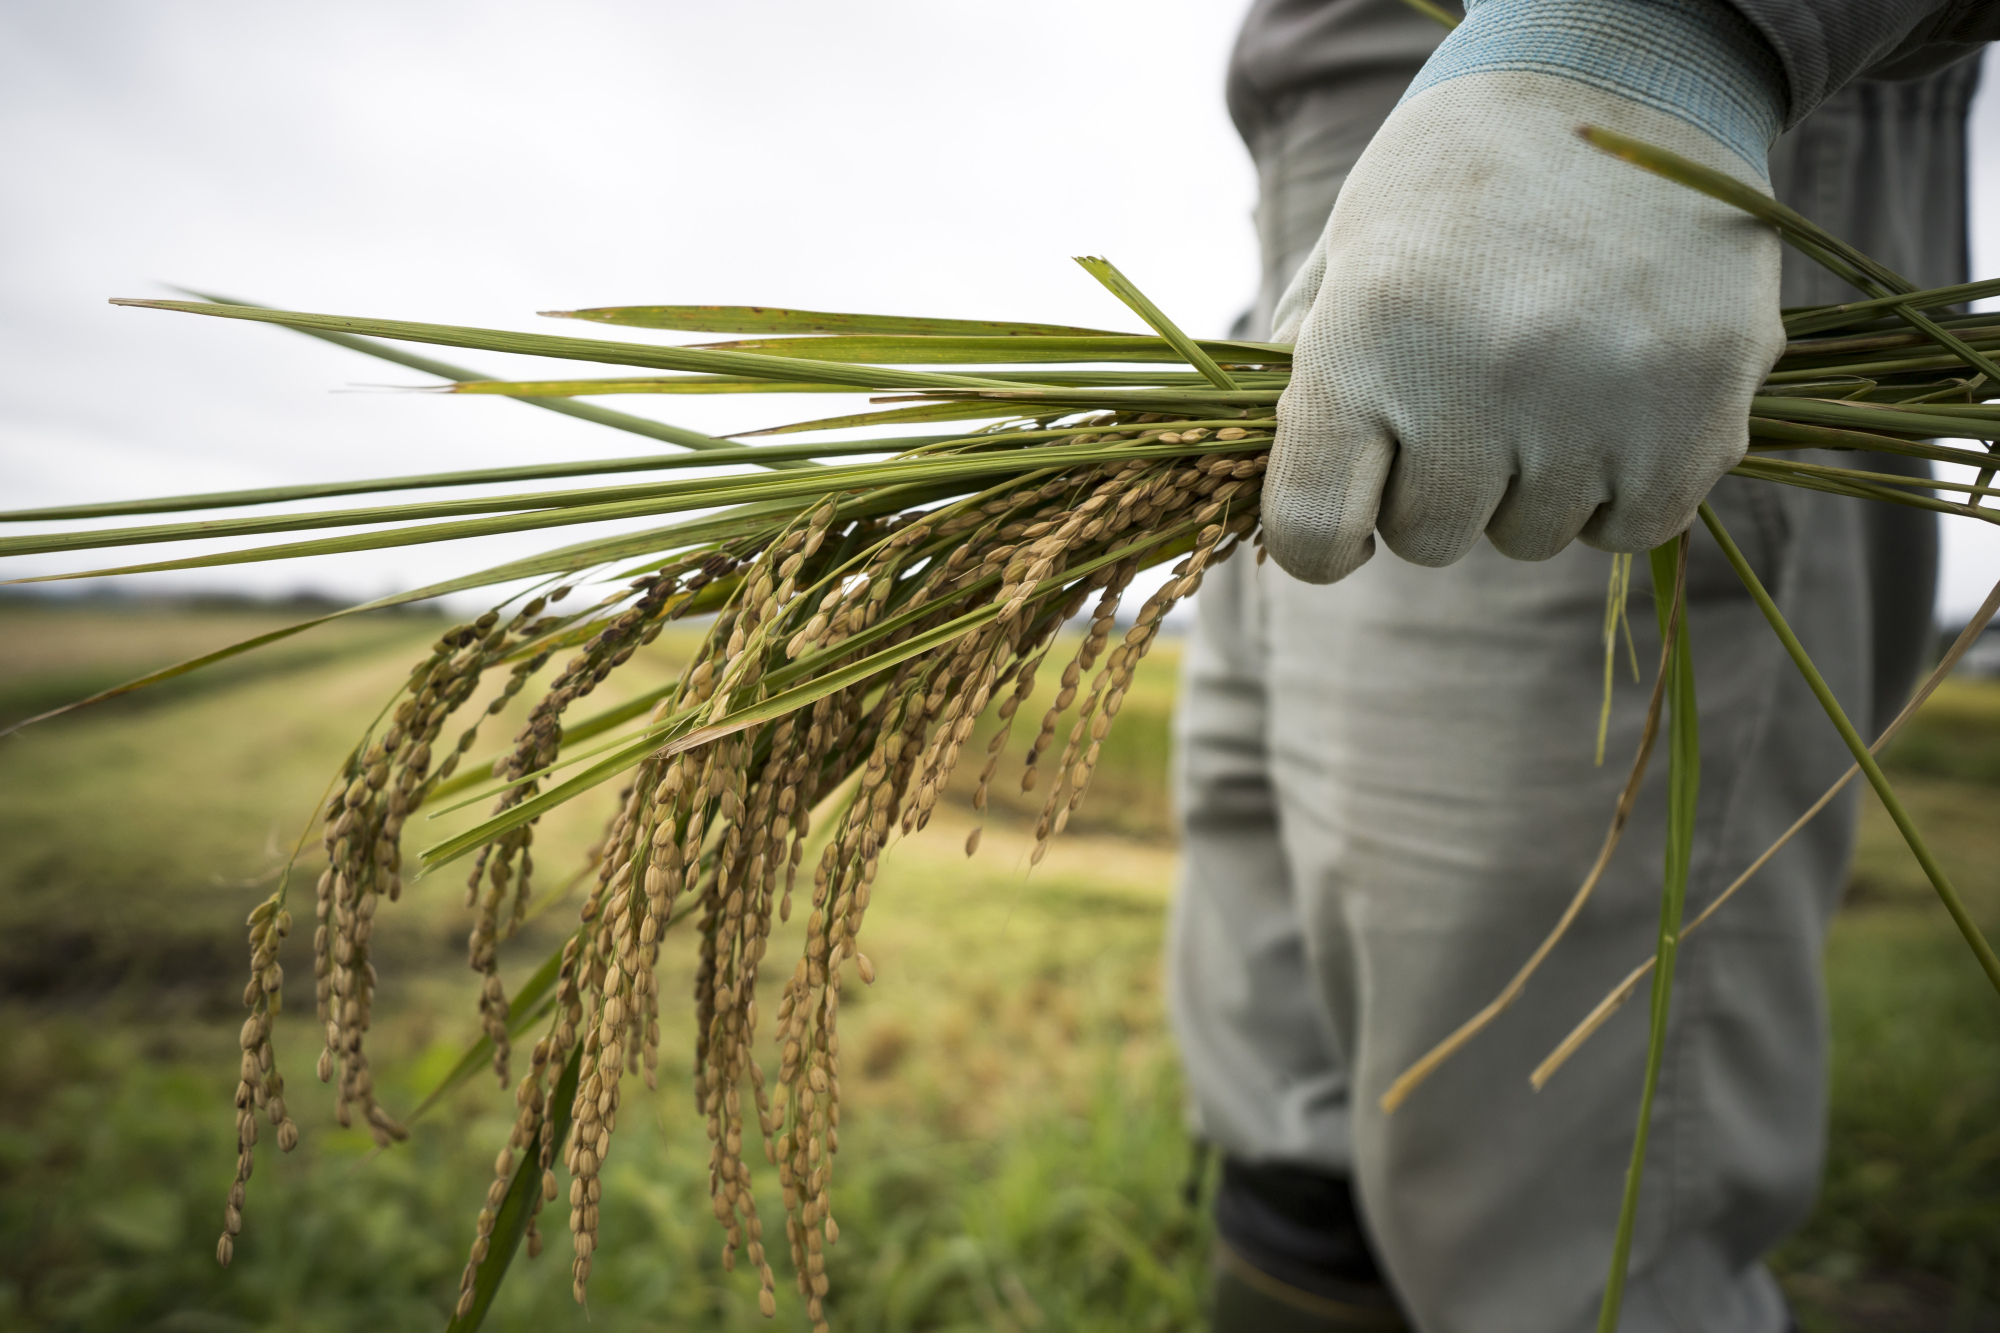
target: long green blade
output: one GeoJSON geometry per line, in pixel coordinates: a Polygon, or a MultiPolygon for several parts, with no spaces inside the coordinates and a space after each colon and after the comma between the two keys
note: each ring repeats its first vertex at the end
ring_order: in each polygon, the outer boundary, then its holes
{"type": "Polygon", "coordinates": [[[978,402],[970,403],[953,401],[816,419],[741,433],[736,438],[757,438],[785,434],[927,422],[996,419],[1022,415],[1009,404],[978,402]]]}
{"type": "Polygon", "coordinates": [[[1208,354],[1206,350],[1194,342],[1125,275],[1111,262],[1101,257],[1082,256],[1075,261],[1111,291],[1174,348],[1176,353],[1190,364],[1219,389],[1232,390],[1238,386],[1208,354]]]}
{"type": "MultiPolygon", "coordinates": [[[[776,476],[737,475],[570,493],[553,493],[530,502],[555,506],[487,518],[475,518],[136,565],[13,580],[30,583],[266,561],[457,540],[465,538],[640,517],[756,501],[818,497],[847,490],[880,488],[903,482],[956,481],[1118,459],[1179,457],[1195,452],[1229,452],[1263,448],[1263,439],[1176,445],[1066,446],[959,454],[925,455],[776,476]]],[[[387,521],[386,515],[410,516],[518,506],[514,499],[478,500],[242,520],[224,520],[0,539],[0,555],[32,553],[387,521]]]]}
{"type": "Polygon", "coordinates": [[[123,683],[0,728],[0,738],[78,709],[110,700],[220,662],[252,650],[287,638],[319,625],[365,610],[417,600],[416,594],[403,594],[358,607],[344,609],[265,633],[142,675],[123,683]]]}
{"type": "MultiPolygon", "coordinates": [[[[761,483],[767,478],[740,475],[552,492],[542,492],[360,508],[79,531],[0,538],[0,557],[190,540],[199,540],[412,521],[460,515],[568,510],[605,512],[611,517],[629,516],[628,505],[641,503],[644,512],[670,512],[644,505],[649,500],[688,500],[669,508],[706,508],[715,494],[737,499],[795,493],[800,483],[810,492],[822,490],[817,471],[810,480],[769,492],[761,483]]],[[[841,469],[841,476],[856,476],[852,469],[841,469]]],[[[864,482],[874,474],[861,471],[864,482]]],[[[1004,454],[981,456],[998,459],[1004,454]]]]}
{"type": "Polygon", "coordinates": [[[1655,958],[1647,1060],[1636,1133],[1615,1235],[1613,1257],[1598,1324],[1599,1333],[1616,1333],[1626,1281],[1655,1098],[1663,1065],[1676,960],[1692,853],[1700,763],[1698,721],[1685,592],[1688,536],[1683,536],[1650,552],[1661,637],[1673,639],[1668,668],[1669,728],[1668,820],[1660,916],[1655,958]]]}
{"type": "Polygon", "coordinates": [[[1909,440],[1850,430],[1774,420],[1752,416],[1749,422],[1749,435],[1753,442],[1752,448],[1807,447],[1892,453],[1980,467],[1987,461],[1987,455],[1976,451],[1958,449],[1921,440],[1909,440]],[[1758,441],[1775,441],[1780,443],[1760,446],[1758,441]]]}
{"type": "MultiPolygon", "coordinates": [[[[518,1035],[548,1011],[543,1002],[548,997],[559,975],[563,947],[559,946],[517,991],[509,1003],[506,1029],[511,1037],[518,1035]]],[[[482,1034],[402,1122],[406,1125],[412,1124],[479,1070],[490,1067],[495,1049],[491,1036],[482,1034]]]]}
{"type": "Polygon", "coordinates": [[[1924,492],[1936,490],[1967,493],[1976,496],[1992,495],[1994,489],[1989,486],[1907,474],[1885,473],[1823,465],[1800,459],[1779,457],[1762,460],[1767,466],[1802,475],[1815,475],[1845,482],[1877,483],[1885,486],[1909,488],[1924,492]]]}
{"type": "MultiPolygon", "coordinates": [[[[600,711],[559,731],[558,751],[593,738],[647,713],[660,701],[679,688],[678,680],[644,692],[623,703],[600,711]]],[[[463,771],[432,788],[420,808],[427,809],[435,802],[481,786],[492,784],[496,793],[501,785],[490,772],[476,767],[463,771]]],[[[696,609],[691,614],[700,614],[702,610],[696,609]]]]}
{"type": "MultiPolygon", "coordinates": [[[[282,326],[552,358],[792,381],[799,379],[797,363],[778,357],[520,333],[476,327],[351,317],[199,303],[115,298],[111,304],[277,324],[282,326]]],[[[815,368],[815,374],[825,380],[867,389],[994,387],[994,383],[974,377],[828,364],[815,368]]]]}
{"type": "Polygon", "coordinates": [[[1856,403],[1818,399],[1759,395],[1751,399],[1753,413],[1765,418],[1924,438],[1939,436],[1990,439],[2000,439],[2000,413],[1982,406],[1965,413],[1941,410],[1951,405],[1933,404],[1910,408],[1889,404],[1856,403]]]}
{"type": "MultiPolygon", "coordinates": [[[[473,1302],[464,1316],[453,1315],[445,1333],[477,1333],[512,1262],[534,1214],[534,1204],[543,1184],[537,1144],[525,1149],[494,1222],[486,1258],[476,1269],[473,1302]]],[[[558,1161],[569,1130],[583,1049],[580,1042],[570,1055],[561,1072],[553,1093],[552,1124],[544,1128],[552,1137],[558,1161]]]]}
{"type": "Polygon", "coordinates": [[[1887,298],[1885,304],[1894,314],[1984,374],[1991,383],[2000,384],[2000,366],[1919,311],[1924,297],[1912,283],[1796,212],[1737,179],[1669,151],[1599,127],[1585,127],[1577,132],[1587,141],[1613,155],[1731,205],[1773,226],[1785,240],[1826,268],[1875,298],[1887,298]]]}
{"type": "Polygon", "coordinates": [[[751,306],[705,305],[650,305],[539,312],[547,317],[587,320],[614,325],[683,331],[727,333],[980,336],[1122,336],[1102,330],[1049,324],[857,314],[751,306]]]}
{"type": "MultiPolygon", "coordinates": [[[[752,340],[700,345],[704,350],[727,350],[825,362],[968,365],[1035,362],[1070,364],[1101,362],[1191,363],[1189,352],[1213,363],[1210,353],[1231,361],[1258,364],[1290,361],[1290,348],[1282,345],[1223,341],[1196,342],[1183,336],[1179,344],[1159,337],[1126,335],[1091,337],[942,338],[900,337],[842,337],[752,340]]],[[[1231,387],[1204,374],[1217,387],[1231,387]]]]}
{"type": "MultiPolygon", "coordinates": [[[[1929,371],[1956,371],[1967,365],[1965,358],[1951,352],[1899,356],[1868,362],[1850,362],[1839,364],[1843,372],[1860,377],[1881,377],[1912,374],[1929,371]]],[[[1828,366],[1816,366],[1776,369],[1766,379],[1766,385],[1783,386],[1821,380],[1827,372],[1828,366]]]]}
{"type": "MultiPolygon", "coordinates": [[[[1202,412],[1219,406],[1274,407],[1282,396],[1282,389],[1238,389],[1231,391],[1208,389],[1105,389],[1094,391],[1063,389],[1043,389],[1020,386],[994,387],[971,389],[939,389],[920,396],[930,398],[1017,403],[1028,409],[1042,408],[1038,415],[1049,415],[1052,408],[1073,411],[1096,409],[1120,409],[1167,412],[1202,412]]],[[[879,401],[907,401],[893,398],[879,401]]]]}
{"type": "MultiPolygon", "coordinates": [[[[474,381],[445,386],[445,392],[512,397],[549,397],[624,394],[852,393],[850,386],[807,381],[791,383],[712,375],[681,375],[669,377],[630,377],[527,381],[474,381]]],[[[985,370],[981,377],[1012,384],[1084,387],[1139,387],[1180,384],[1207,385],[1206,378],[1190,372],[1165,371],[1047,370],[1030,372],[985,370]]],[[[1238,373],[1238,382],[1282,385],[1289,376],[1273,372],[1238,373]]]]}
{"type": "MultiPolygon", "coordinates": [[[[1894,272],[1829,233],[1808,218],[1735,177],[1637,139],[1601,127],[1587,126],[1578,129],[1578,136],[1607,153],[1744,211],[1778,230],[1789,241],[1805,243],[1845,270],[1842,275],[1865,289],[1871,285],[1884,289],[1878,296],[1915,294],[1917,289],[1894,272]]],[[[1904,303],[1892,299],[1884,304],[1892,309],[1904,303]]]]}
{"type": "Polygon", "coordinates": [[[1846,496],[1873,500],[2000,524],[2000,510],[1942,500],[1918,490],[1852,479],[1861,475],[1845,469],[1817,468],[1781,458],[1751,455],[1731,470],[1733,474],[1846,496]]]}
{"type": "Polygon", "coordinates": [[[851,385],[812,381],[789,382],[734,376],[685,374],[668,377],[628,377],[532,381],[486,380],[459,382],[445,388],[452,394],[498,396],[526,399],[605,395],[653,394],[742,394],[787,393],[832,394],[855,392],[851,385]]]}
{"type": "Polygon", "coordinates": [[[781,502],[736,507],[717,514],[649,530],[575,544],[319,616],[177,663],[0,729],[1,736],[95,704],[128,694],[344,617],[504,583],[555,575],[571,575],[597,564],[630,559],[667,549],[725,538],[760,519],[775,518],[794,511],[796,506],[781,502]]]}
{"type": "Polygon", "coordinates": [[[1462,19],[1448,9],[1432,0],[1402,0],[1408,7],[1442,25],[1448,30],[1457,27],[1462,19]]]}
{"type": "Polygon", "coordinates": [[[1923,290],[1907,300],[1899,295],[1800,310],[1787,314],[1784,321],[1788,335],[1797,338],[1815,332],[1836,328],[1888,313],[1894,305],[1906,303],[1917,309],[1933,309],[1972,301],[2000,294],[2000,278],[1923,290]]]}
{"type": "MultiPolygon", "coordinates": [[[[1872,327],[1864,331],[1835,337],[1798,339],[1789,342],[1782,356],[1782,363],[1788,366],[1803,365],[1819,359],[1852,360],[1852,353],[1910,348],[1930,344],[1928,336],[1909,329],[1884,329],[1872,327]]],[[[1955,320],[1939,321],[1954,333],[1972,343],[1989,347],[2000,342],[2000,326],[1991,322],[1993,317],[1989,314],[1983,322],[1965,323],[1955,320]]],[[[1905,303],[1901,297],[1885,298],[1892,306],[1905,303]]]]}
{"type": "Polygon", "coordinates": [[[464,540],[469,538],[658,515],[701,505],[685,505],[673,500],[620,503],[531,511],[526,514],[408,526],[385,531],[301,541],[198,556],[9,580],[19,585],[266,562],[464,540]]]}
{"type": "Polygon", "coordinates": [[[1705,501],[1698,512],[1737,574],[1758,605],[1864,773],[1993,986],[2000,993],[2000,959],[1982,933],[1876,761],[1777,606],[1710,506],[1705,501]]]}
{"type": "MultiPolygon", "coordinates": [[[[645,418],[622,413],[594,405],[557,400],[543,401],[526,400],[531,406],[694,450],[729,448],[727,441],[645,418]]],[[[490,379],[482,373],[433,360],[371,339],[331,331],[294,326],[295,332],[376,358],[453,381],[490,379]]],[[[257,303],[184,288],[174,288],[209,303],[269,309],[257,303]]],[[[798,467],[810,464],[786,463],[773,466],[798,467]]]]}
{"type": "MultiPolygon", "coordinates": [[[[597,460],[369,479],[356,481],[195,494],[29,510],[0,511],[0,522],[43,522],[263,505],[350,495],[689,468],[711,468],[740,463],[765,464],[874,453],[892,453],[912,445],[911,439],[889,439],[743,447],[725,442],[718,451],[597,460]]],[[[926,444],[955,437],[925,437],[926,444]]]]}

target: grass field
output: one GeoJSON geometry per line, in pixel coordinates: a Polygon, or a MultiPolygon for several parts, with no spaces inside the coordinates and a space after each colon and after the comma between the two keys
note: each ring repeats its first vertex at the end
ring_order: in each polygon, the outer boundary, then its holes
{"type": "MultiPolygon", "coordinates": [[[[294,1155],[260,1159],[235,1265],[224,1274],[211,1258],[234,1154],[230,1116],[245,912],[270,886],[336,760],[439,624],[413,615],[344,622],[236,667],[229,680],[117,703],[9,740],[0,767],[0,1328],[440,1330],[510,1102],[480,1079],[416,1124],[412,1143],[385,1153],[331,1124],[310,1022],[287,1017],[278,1046],[305,1141],[294,1155]]],[[[1128,702],[1081,820],[1031,878],[1019,811],[1002,801],[976,860],[959,854],[968,816],[949,813],[886,860],[868,947],[880,977],[850,1001],[843,1030],[849,1065],[837,1203],[844,1238],[831,1254],[836,1327],[855,1329],[1197,1329],[1205,1281],[1206,1218],[1183,1198],[1192,1160],[1161,1010],[1158,958],[1174,864],[1163,786],[1174,663],[1164,647],[1128,702]]],[[[2000,1328],[2000,1010],[1880,813],[1871,811],[1852,896],[1829,950],[1835,1033],[1833,1148],[1822,1206],[1778,1259],[1810,1332],[2000,1328]]],[[[744,1273],[724,1274],[705,1197],[706,1141],[687,1089],[687,1031],[667,1028],[660,1093],[634,1102],[608,1165],[603,1239],[588,1313],[570,1303],[561,1219],[550,1219],[556,1253],[516,1266],[490,1327],[532,1329],[764,1328],[744,1273]]],[[[147,665],[276,624],[276,612],[0,605],[0,714],[19,717],[147,665]]],[[[413,1106],[475,1033],[457,886],[446,874],[385,911],[375,1058],[390,1107],[413,1106]]],[[[1906,795],[1986,922],[2000,924],[2000,685],[1953,681],[1894,755],[1906,795]]],[[[596,809],[561,812],[544,824],[536,862],[559,869],[595,835],[596,809]]],[[[507,947],[511,981],[554,948],[568,912],[559,904],[507,947]]],[[[686,642],[667,639],[612,683],[635,691],[661,680],[686,642]]],[[[687,994],[690,959],[670,947],[663,995],[687,994]]],[[[296,961],[287,1014],[311,1016],[307,969],[296,961]]],[[[781,1275],[780,1328],[806,1327],[781,1275]]]]}

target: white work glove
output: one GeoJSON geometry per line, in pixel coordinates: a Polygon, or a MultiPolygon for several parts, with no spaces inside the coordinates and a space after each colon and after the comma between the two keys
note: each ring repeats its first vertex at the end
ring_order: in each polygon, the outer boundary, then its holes
{"type": "Polygon", "coordinates": [[[1439,567],[1464,557],[1483,531],[1506,556],[1550,558],[1576,537],[1613,552],[1647,550],[1684,529],[1708,491],[1746,453],[1748,399],[1781,350],[1778,238],[1744,213],[1613,158],[1576,137],[1580,126],[1600,125],[1664,147],[1769,191],[1765,158],[1782,118],[1784,75],[1756,32],[1722,0],[1473,0],[1466,21],[1439,48],[1352,170],[1315,251],[1278,306],[1276,340],[1296,342],[1292,382],[1283,397],[1262,507],[1267,546],[1281,568],[1310,583],[1335,582],[1371,558],[1375,531],[1400,558],[1439,567]]]}

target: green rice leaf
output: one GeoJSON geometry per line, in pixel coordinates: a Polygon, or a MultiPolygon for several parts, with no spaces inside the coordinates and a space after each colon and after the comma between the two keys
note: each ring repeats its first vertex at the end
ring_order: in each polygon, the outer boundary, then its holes
{"type": "MultiPolygon", "coordinates": [[[[1580,137],[1602,151],[1746,212],[1776,229],[1787,241],[1799,245],[1856,286],[1878,288],[1877,296],[1906,296],[1916,292],[1914,285],[1828,232],[1808,218],[1735,177],[1640,140],[1601,127],[1585,126],[1576,131],[1580,137]]],[[[1894,309],[1903,303],[1891,299],[1884,305],[1894,309]]]]}
{"type": "Polygon", "coordinates": [[[1759,448],[1758,441],[1773,441],[1777,443],[1763,447],[1810,447],[1892,453],[1978,467],[1990,460],[1990,455],[1922,441],[1913,441],[1856,431],[1788,422],[1753,416],[1748,423],[1753,450],[1759,448]]]}
{"type": "Polygon", "coordinates": [[[2000,439],[2000,412],[1980,407],[1968,412],[1946,410],[1953,405],[1934,404],[1911,408],[1894,405],[1760,395],[1752,398],[1752,412],[1763,418],[1884,433],[1904,434],[1920,438],[1933,436],[2000,439]]]}
{"type": "MultiPolygon", "coordinates": [[[[1786,241],[1848,282],[1877,298],[1921,297],[1915,285],[1786,206],[1729,175],[1644,142],[1597,127],[1585,127],[1577,132],[1588,142],[1620,158],[1738,208],[1773,226],[1786,241]]],[[[1910,299],[1883,302],[1894,314],[1987,376],[1990,381],[2000,385],[2000,366],[1924,314],[1910,299]]]]}
{"type": "Polygon", "coordinates": [[[1783,385],[1824,378],[1832,368],[1857,377],[1876,377],[1932,371],[1959,371],[1968,364],[1964,357],[1947,352],[1934,354],[1903,356],[1865,362],[1836,362],[1828,358],[1829,363],[1800,368],[1785,367],[1774,371],[1765,378],[1768,385],[1783,385]]]}
{"type": "MultiPolygon", "coordinates": [[[[730,442],[690,430],[588,404],[524,399],[530,406],[695,450],[727,448],[730,442]]],[[[367,338],[329,331],[294,326],[294,331],[369,356],[454,381],[488,379],[481,373],[443,363],[367,338]]],[[[268,310],[260,304],[182,288],[175,288],[210,303],[268,310]]],[[[810,464],[785,463],[772,466],[798,467],[810,464]]]]}
{"type": "MultiPolygon", "coordinates": [[[[1071,411],[1098,409],[1122,409],[1169,412],[1184,411],[1201,412],[1218,406],[1275,407],[1283,391],[1279,389],[1238,389],[1231,391],[1184,389],[1106,389],[1095,391],[1064,389],[1009,388],[941,389],[921,396],[962,401],[970,399],[1011,402],[1032,408],[1058,407],[1071,411]]],[[[886,397],[885,402],[906,401],[886,397]]]]}
{"type": "MultiPolygon", "coordinates": [[[[1920,492],[1928,492],[1936,490],[1982,495],[1993,494],[1992,489],[1980,484],[1965,483],[1923,476],[1878,472],[1829,466],[1795,458],[1777,458],[1769,460],[1772,467],[1784,469],[1788,473],[1823,476],[1851,483],[1874,483],[1885,486],[1907,488],[1920,492]]],[[[1981,461],[1989,465],[1993,460],[1989,458],[1981,461]]]]}
{"type": "Polygon", "coordinates": [[[443,391],[459,394],[532,398],[630,394],[855,393],[853,386],[820,382],[787,382],[738,376],[706,375],[681,375],[669,377],[633,377],[531,381],[485,380],[458,382],[443,391]]]}
{"type": "Polygon", "coordinates": [[[615,325],[683,331],[730,333],[970,336],[1123,336],[1096,329],[1048,324],[836,313],[767,307],[712,305],[654,305],[539,312],[548,317],[586,320],[615,325]]]}
{"type": "MultiPolygon", "coordinates": [[[[1188,356],[1190,351],[1213,364],[1209,352],[1232,361],[1259,364],[1290,361],[1290,348],[1282,345],[1219,341],[1199,343],[1182,337],[1182,346],[1163,338],[1125,335],[1091,337],[943,338],[893,337],[842,337],[752,340],[700,345],[704,350],[733,351],[827,362],[976,365],[1021,362],[1076,364],[1099,362],[1145,362],[1197,364],[1188,356]]],[[[1217,387],[1231,387],[1204,374],[1217,387]]]]}
{"type": "Polygon", "coordinates": [[[741,432],[734,438],[758,438],[783,434],[937,421],[997,419],[1021,415],[1006,404],[973,403],[954,401],[821,418],[753,431],[741,432]]]}
{"type": "MultiPolygon", "coordinates": [[[[1865,332],[1841,336],[1795,340],[1787,345],[1781,364],[1787,371],[1824,361],[1837,366],[1855,360],[1854,353],[1895,351],[1928,346],[1932,341],[1928,336],[1906,329],[1871,329],[1865,332]]],[[[2000,324],[1994,324],[1990,319],[1983,324],[1962,326],[1952,331],[1982,351],[2000,345],[2000,324]]]]}
{"type": "Polygon", "coordinates": [[[257,648],[285,639],[314,627],[361,611],[417,599],[412,595],[400,595],[361,607],[349,608],[299,622],[154,671],[72,702],[19,721],[0,729],[0,738],[78,709],[110,700],[220,662],[257,648]]]}
{"type": "Polygon", "coordinates": [[[1234,382],[1208,354],[1182,331],[1113,264],[1103,257],[1086,256],[1075,259],[1080,265],[1136,313],[1168,343],[1182,359],[1190,364],[1219,389],[1232,390],[1237,387],[1234,382]]]}
{"type": "Polygon", "coordinates": [[[2000,992],[2000,959],[1979,928],[1885,776],[1866,742],[1860,736],[1777,606],[1708,503],[1704,501],[1698,513],[1785,648],[1890,815],[1996,992],[2000,992]]]}
{"type": "MultiPolygon", "coordinates": [[[[718,515],[653,529],[625,538],[602,538],[500,567],[511,571],[504,575],[493,572],[435,587],[427,596],[547,573],[568,573],[595,560],[571,558],[577,551],[603,551],[602,560],[624,559],[707,540],[720,540],[740,530],[736,525],[760,516],[793,512],[799,506],[784,503],[737,506],[718,515]]],[[[19,578],[7,582],[25,584],[223,564],[256,562],[453,539],[444,529],[453,525],[436,525],[313,543],[301,543],[113,569],[19,578]]],[[[505,520],[488,520],[495,525],[470,534],[484,535],[509,529],[497,525],[505,520]]],[[[585,517],[578,522],[599,521],[594,517],[585,517]]]]}
{"type": "Polygon", "coordinates": [[[1971,518],[2000,525],[2000,509],[1948,502],[1918,490],[1855,479],[1860,475],[1844,469],[1824,468],[1814,469],[1783,458],[1751,455],[1731,470],[1733,474],[1846,496],[1872,500],[1971,518]]]}
{"type": "MultiPolygon", "coordinates": [[[[711,468],[740,463],[769,464],[862,454],[895,452],[910,446],[912,439],[902,438],[781,445],[741,446],[723,440],[719,451],[531,465],[329,483],[176,496],[28,510],[0,511],[0,522],[42,522],[263,505],[351,495],[688,468],[711,468]]],[[[922,437],[925,443],[957,437],[922,437]]]]}
{"type": "Polygon", "coordinates": [[[1403,0],[1404,4],[1449,29],[1455,28],[1462,21],[1460,17],[1433,0],[1403,0]]]}
{"type": "MultiPolygon", "coordinates": [[[[551,397],[619,394],[854,393],[850,386],[811,382],[786,383],[725,376],[683,375],[668,377],[634,377],[532,381],[472,381],[441,387],[443,392],[516,397],[551,397]]],[[[981,377],[1001,382],[1034,385],[1081,387],[1139,387],[1184,384],[1195,386],[1208,384],[1198,373],[1164,371],[1051,370],[1031,372],[985,371],[981,377]]],[[[1237,374],[1238,382],[1264,387],[1267,382],[1282,385],[1287,377],[1281,373],[1251,372],[1237,374]]]]}
{"type": "MultiPolygon", "coordinates": [[[[471,1307],[464,1316],[453,1315],[446,1333],[477,1333],[535,1214],[535,1205],[542,1186],[542,1170],[537,1149],[532,1145],[524,1151],[494,1221],[487,1256],[476,1268],[471,1307]]],[[[569,1130],[582,1056],[582,1043],[578,1043],[561,1070],[552,1097],[552,1122],[544,1131],[552,1136],[558,1161],[569,1130]]]]}
{"type": "Polygon", "coordinates": [[[633,767],[662,744],[661,737],[652,730],[614,750],[581,773],[494,816],[471,829],[422,851],[421,873],[428,874],[510,830],[531,821],[633,767]]]}
{"type": "MultiPolygon", "coordinates": [[[[336,620],[374,610],[405,605],[483,587],[555,575],[574,575],[596,564],[632,559],[645,554],[726,538],[759,522],[797,512],[799,505],[781,501],[735,507],[720,513],[638,533],[598,539],[507,562],[477,572],[371,601],[296,623],[160,669],[1,729],[0,736],[160,683],[336,620]]],[[[890,510],[903,507],[898,496],[887,500],[890,510]]],[[[727,580],[710,586],[721,588],[727,580]]]]}
{"type": "MultiPolygon", "coordinates": [[[[0,538],[0,557],[121,546],[236,537],[421,520],[459,515],[574,510],[602,511],[600,519],[708,506],[708,497],[719,493],[740,500],[766,494],[761,477],[730,474],[722,477],[639,483],[572,491],[542,492],[243,518],[221,519],[0,538]],[[658,510],[645,502],[678,498],[692,501],[658,510]]],[[[816,480],[803,483],[808,494],[825,490],[816,480]]],[[[778,488],[777,494],[796,494],[796,485],[778,488]]]]}
{"type": "MultiPolygon", "coordinates": [[[[1804,308],[1787,314],[1784,321],[1788,336],[1796,338],[1815,332],[1837,328],[1891,312],[1894,306],[1906,302],[1902,296],[1888,296],[1836,305],[1804,308]]],[[[1907,304],[1916,309],[1935,309],[2000,295],[2000,278],[1922,290],[1907,300],[1907,304]]]]}
{"type": "MultiPolygon", "coordinates": [[[[370,336],[524,355],[751,377],[796,383],[799,368],[786,358],[520,333],[475,327],[375,319],[197,303],[114,298],[111,304],[279,324],[286,327],[370,336]]],[[[878,368],[829,365],[814,372],[828,381],[868,389],[916,389],[938,387],[991,387],[979,378],[878,368]]]]}
{"type": "MultiPolygon", "coordinates": [[[[563,949],[559,946],[515,993],[509,1004],[506,1026],[510,1037],[517,1036],[548,1012],[553,1003],[551,992],[558,977],[563,949]]],[[[467,1049],[453,1066],[401,1123],[411,1125],[479,1070],[490,1068],[495,1048],[491,1035],[483,1035],[467,1049]]]]}
{"type": "Polygon", "coordinates": [[[46,534],[0,539],[0,556],[304,530],[526,508],[529,512],[373,532],[98,571],[13,580],[24,583],[275,560],[426,543],[776,499],[815,498],[847,490],[871,489],[906,481],[957,481],[1123,458],[1181,457],[1191,452],[1239,451],[1264,447],[1264,440],[1245,440],[1182,445],[1118,443],[908,456],[796,474],[724,476],[573,491],[300,514],[46,534]]]}
{"type": "Polygon", "coordinates": [[[1616,1333],[1628,1269],[1655,1100],[1664,1061],[1675,968],[1693,850],[1700,769],[1698,718],[1688,622],[1685,582],[1689,538],[1687,533],[1649,553],[1662,642],[1671,640],[1668,667],[1668,817],[1663,882],[1652,989],[1648,1048],[1638,1121],[1614,1242],[1612,1263],[1600,1312],[1597,1333],[1616,1333]]]}

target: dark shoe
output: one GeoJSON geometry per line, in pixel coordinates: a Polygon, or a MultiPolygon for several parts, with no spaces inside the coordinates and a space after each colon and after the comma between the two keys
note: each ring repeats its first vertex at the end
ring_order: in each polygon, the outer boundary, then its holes
{"type": "Polygon", "coordinates": [[[1408,1327],[1371,1251],[1346,1179],[1292,1164],[1251,1164],[1225,1157],[1214,1208],[1218,1233],[1213,1324],[1214,1333],[1395,1333],[1408,1327]]]}
{"type": "Polygon", "coordinates": [[[1297,1288],[1257,1269],[1224,1243],[1218,1241],[1213,1290],[1212,1333],[1406,1333],[1408,1327],[1386,1287],[1380,1284],[1352,1284],[1343,1299],[1297,1288]]]}

